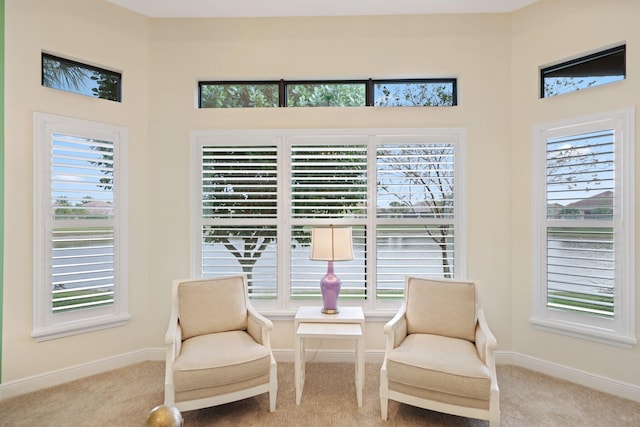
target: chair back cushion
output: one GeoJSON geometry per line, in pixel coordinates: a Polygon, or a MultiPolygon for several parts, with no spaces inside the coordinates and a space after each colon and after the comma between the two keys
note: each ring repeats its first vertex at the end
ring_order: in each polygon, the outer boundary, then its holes
{"type": "Polygon", "coordinates": [[[230,277],[181,282],[178,286],[179,318],[184,340],[196,336],[212,333],[246,329],[248,320],[245,283],[243,275],[230,277]]]}
{"type": "Polygon", "coordinates": [[[417,333],[432,334],[468,340],[473,342],[475,338],[476,312],[476,297],[475,284],[471,282],[445,281],[408,277],[405,288],[407,330],[409,334],[417,333]]]}

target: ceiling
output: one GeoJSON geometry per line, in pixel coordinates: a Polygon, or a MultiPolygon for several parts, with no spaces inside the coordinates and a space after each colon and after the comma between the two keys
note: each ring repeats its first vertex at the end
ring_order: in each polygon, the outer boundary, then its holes
{"type": "Polygon", "coordinates": [[[108,2],[150,17],[160,18],[179,17],[264,17],[287,16],[332,16],[430,14],[455,13],[498,13],[511,12],[533,3],[538,0],[105,0],[108,2]]]}

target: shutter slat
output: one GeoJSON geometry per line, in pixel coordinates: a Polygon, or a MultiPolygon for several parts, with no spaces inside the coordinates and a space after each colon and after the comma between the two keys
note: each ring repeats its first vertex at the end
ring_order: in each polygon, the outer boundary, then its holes
{"type": "Polygon", "coordinates": [[[367,216],[367,145],[308,145],[301,144],[291,146],[291,205],[293,217],[302,219],[351,218],[362,218],[367,216]]]}
{"type": "Polygon", "coordinates": [[[202,277],[207,277],[247,273],[249,292],[252,298],[264,298],[273,299],[277,294],[277,233],[275,225],[261,226],[209,226],[205,225],[202,229],[202,277]],[[247,266],[248,270],[243,270],[242,265],[247,266]]]}
{"type": "Polygon", "coordinates": [[[202,214],[204,218],[277,218],[278,177],[277,166],[277,146],[208,146],[202,148],[201,199],[202,214]]]}

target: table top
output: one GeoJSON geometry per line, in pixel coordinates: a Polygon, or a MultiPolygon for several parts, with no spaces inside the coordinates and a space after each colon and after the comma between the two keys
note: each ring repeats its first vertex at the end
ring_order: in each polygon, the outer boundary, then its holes
{"type": "Polygon", "coordinates": [[[318,306],[302,306],[298,308],[295,318],[295,322],[332,323],[363,323],[365,319],[362,307],[356,306],[338,306],[339,313],[335,314],[325,314],[321,312],[322,307],[318,306]]]}

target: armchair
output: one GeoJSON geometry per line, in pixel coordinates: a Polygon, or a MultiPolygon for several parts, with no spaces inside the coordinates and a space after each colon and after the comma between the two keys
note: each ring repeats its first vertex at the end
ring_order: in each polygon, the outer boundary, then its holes
{"type": "Polygon", "coordinates": [[[398,313],[385,326],[386,344],[385,357],[380,373],[380,398],[382,419],[388,419],[388,399],[427,409],[459,416],[489,420],[491,427],[498,427],[500,423],[499,394],[494,355],[497,343],[487,324],[483,311],[476,307],[476,286],[471,282],[436,280],[406,277],[404,301],[398,313]]]}
{"type": "Polygon", "coordinates": [[[277,369],[270,343],[270,333],[273,327],[272,322],[261,315],[254,309],[248,298],[246,275],[209,279],[174,280],[172,284],[172,309],[166,338],[165,405],[172,405],[183,411],[218,405],[269,392],[269,407],[271,412],[275,411],[277,388],[277,369]]]}

